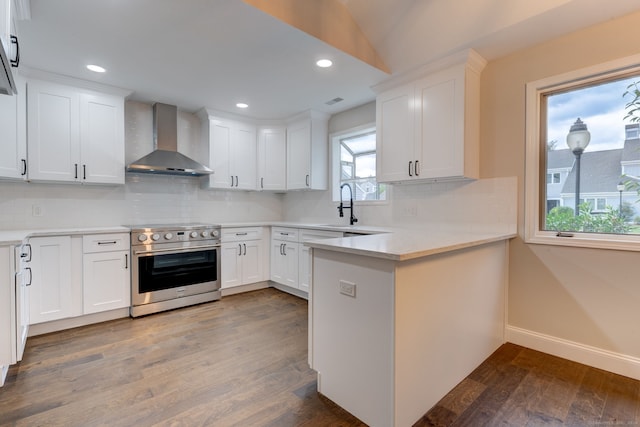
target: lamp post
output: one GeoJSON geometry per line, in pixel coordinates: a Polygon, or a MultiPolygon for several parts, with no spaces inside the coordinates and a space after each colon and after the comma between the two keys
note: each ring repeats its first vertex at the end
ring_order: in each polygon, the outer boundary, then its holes
{"type": "Polygon", "coordinates": [[[622,193],[625,188],[625,186],[623,182],[619,182],[617,186],[617,190],[619,191],[619,218],[622,218],[622,193]]]}
{"type": "Polygon", "coordinates": [[[581,155],[590,142],[590,134],[585,123],[584,124],[579,117],[571,127],[566,139],[567,144],[576,158],[576,173],[575,196],[575,208],[574,212],[575,216],[579,215],[580,183],[580,167],[581,155]]]}

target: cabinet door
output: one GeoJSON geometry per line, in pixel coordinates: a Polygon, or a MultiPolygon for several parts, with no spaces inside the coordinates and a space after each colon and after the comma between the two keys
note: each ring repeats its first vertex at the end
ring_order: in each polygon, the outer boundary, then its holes
{"type": "Polygon", "coordinates": [[[263,246],[262,241],[258,240],[248,241],[242,243],[242,283],[245,284],[255,283],[261,281],[263,277],[263,246]]]}
{"type": "Polygon", "coordinates": [[[415,153],[414,127],[415,123],[414,112],[414,97],[413,86],[407,85],[386,92],[377,97],[376,103],[377,143],[377,182],[383,182],[406,181],[415,178],[415,161],[419,159],[419,153],[415,153]]]}
{"type": "Polygon", "coordinates": [[[449,71],[445,71],[416,82],[416,93],[420,100],[417,104],[420,108],[418,120],[421,124],[421,129],[417,129],[422,155],[418,173],[419,178],[431,178],[464,176],[464,143],[463,139],[464,111],[464,76],[462,72],[459,76],[449,71]]]}
{"type": "Polygon", "coordinates": [[[16,248],[16,276],[15,280],[16,294],[16,319],[17,325],[16,338],[17,342],[16,355],[16,361],[21,361],[26,343],[30,322],[29,309],[30,302],[29,298],[30,292],[30,287],[32,279],[32,273],[27,261],[31,256],[31,249],[29,245],[25,245],[16,248]]]}
{"type": "Polygon", "coordinates": [[[221,261],[222,265],[221,272],[221,289],[242,285],[242,242],[230,242],[221,244],[221,261]]]}
{"type": "Polygon", "coordinates": [[[280,240],[271,240],[270,263],[271,267],[270,272],[270,280],[279,283],[284,284],[285,282],[286,270],[285,257],[283,253],[283,249],[285,242],[280,240]]]}
{"type": "Polygon", "coordinates": [[[288,286],[295,288],[299,288],[299,279],[298,275],[299,269],[299,243],[286,243],[283,249],[284,257],[284,264],[285,270],[284,272],[283,283],[288,286]]]}
{"type": "Polygon", "coordinates": [[[286,128],[269,128],[267,129],[261,129],[259,133],[258,152],[258,162],[259,176],[258,189],[277,191],[286,189],[286,128]]]}
{"type": "Polygon", "coordinates": [[[211,118],[209,121],[209,146],[210,152],[209,167],[215,171],[209,177],[210,187],[219,188],[232,188],[235,183],[231,175],[229,165],[231,137],[232,134],[231,123],[217,119],[211,118]]]}
{"type": "Polygon", "coordinates": [[[310,176],[311,170],[310,166],[311,150],[311,124],[310,120],[306,120],[290,125],[287,129],[287,189],[305,189],[310,187],[310,176]]]}
{"type": "Polygon", "coordinates": [[[104,252],[84,254],[83,259],[83,313],[88,314],[111,310],[130,306],[130,282],[129,253],[124,251],[104,252]]]}
{"type": "Polygon", "coordinates": [[[72,264],[71,251],[71,236],[57,236],[55,237],[40,237],[30,239],[32,254],[31,266],[32,278],[30,293],[30,312],[31,324],[35,324],[74,316],[72,276],[71,269],[72,264]]]}
{"type": "Polygon", "coordinates": [[[16,74],[14,77],[18,92],[18,94],[13,96],[0,96],[0,139],[2,142],[0,145],[0,177],[18,179],[22,179],[26,178],[27,169],[26,144],[26,87],[25,80],[16,74]]]}
{"type": "Polygon", "coordinates": [[[28,174],[30,180],[76,181],[80,175],[79,112],[79,94],[64,86],[43,82],[32,81],[28,83],[27,91],[28,131],[28,174]]]}
{"type": "Polygon", "coordinates": [[[236,189],[251,190],[256,190],[257,170],[257,144],[255,127],[239,123],[235,123],[231,134],[230,157],[230,174],[234,176],[236,189]]]}
{"type": "Polygon", "coordinates": [[[308,293],[310,288],[311,282],[311,252],[308,246],[301,245],[299,257],[299,289],[308,293]]]}
{"type": "Polygon", "coordinates": [[[80,130],[81,152],[81,178],[84,183],[124,184],[124,101],[122,97],[92,94],[83,94],[80,99],[80,120],[81,126],[80,130]]]}

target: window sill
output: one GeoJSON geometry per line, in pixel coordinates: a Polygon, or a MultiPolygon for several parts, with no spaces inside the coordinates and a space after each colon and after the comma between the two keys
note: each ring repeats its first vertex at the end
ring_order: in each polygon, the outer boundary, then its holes
{"type": "Polygon", "coordinates": [[[640,236],[636,235],[623,235],[617,236],[607,235],[599,236],[587,235],[583,233],[574,233],[572,237],[559,236],[554,232],[540,232],[535,235],[525,238],[525,243],[530,244],[538,244],[599,249],[607,250],[640,251],[640,236]]]}

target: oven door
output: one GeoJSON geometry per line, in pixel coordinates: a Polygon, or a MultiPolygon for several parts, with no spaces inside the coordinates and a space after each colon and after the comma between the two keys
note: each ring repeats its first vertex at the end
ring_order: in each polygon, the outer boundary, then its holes
{"type": "Polygon", "coordinates": [[[149,250],[134,251],[132,270],[132,305],[139,305],[214,291],[220,289],[220,267],[221,259],[220,246],[216,246],[192,248],[149,250]]]}

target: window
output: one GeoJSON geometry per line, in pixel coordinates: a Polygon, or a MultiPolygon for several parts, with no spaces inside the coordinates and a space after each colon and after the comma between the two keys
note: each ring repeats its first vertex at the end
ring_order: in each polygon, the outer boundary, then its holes
{"type": "Polygon", "coordinates": [[[525,230],[526,242],[634,250],[640,250],[640,204],[639,199],[640,177],[629,173],[632,165],[640,163],[640,54],[621,60],[533,82],[527,84],[525,230]],[[567,145],[567,135],[571,132],[571,142],[578,141],[577,135],[589,135],[578,144],[567,145]]]}
{"type": "MultiPolygon", "coordinates": [[[[376,140],[375,125],[353,130],[332,137],[333,143],[334,186],[333,197],[334,201],[340,201],[340,190],[342,185],[347,184],[352,188],[354,201],[378,201],[386,199],[387,188],[386,184],[378,184],[376,180],[376,140]]],[[[348,190],[344,189],[343,197],[348,198],[348,190]]]]}

